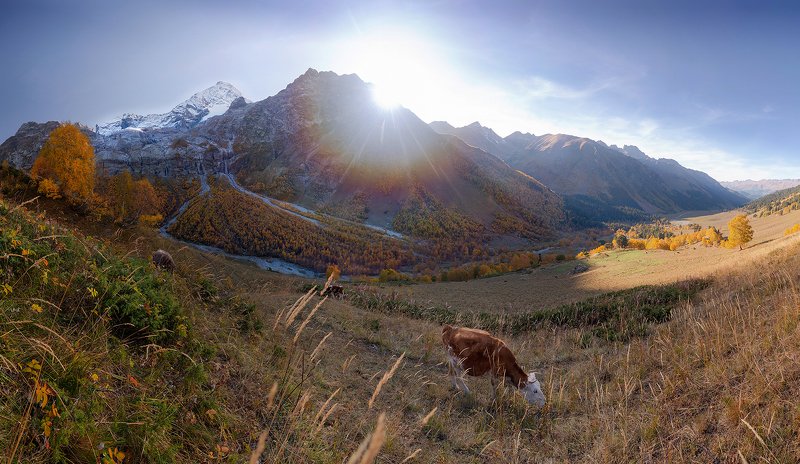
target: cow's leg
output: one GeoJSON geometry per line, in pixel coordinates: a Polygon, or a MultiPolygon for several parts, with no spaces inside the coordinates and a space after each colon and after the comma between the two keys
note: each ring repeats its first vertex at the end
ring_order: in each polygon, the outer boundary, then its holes
{"type": "Polygon", "coordinates": [[[457,380],[457,371],[456,366],[452,357],[448,355],[448,369],[449,375],[454,389],[460,389],[457,380]]]}
{"type": "Polygon", "coordinates": [[[465,373],[466,372],[462,369],[457,370],[458,375],[458,379],[461,385],[461,390],[466,393],[470,393],[470,391],[464,379],[465,373]]]}
{"type": "Polygon", "coordinates": [[[492,398],[495,402],[498,398],[497,394],[498,380],[496,376],[492,373],[490,373],[490,376],[492,388],[492,398]]]}

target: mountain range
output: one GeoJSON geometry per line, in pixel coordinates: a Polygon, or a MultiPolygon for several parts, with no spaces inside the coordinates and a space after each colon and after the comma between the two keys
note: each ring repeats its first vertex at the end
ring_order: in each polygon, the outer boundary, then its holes
{"type": "MultiPolygon", "coordinates": [[[[444,121],[427,124],[406,108],[384,109],[374,103],[372,87],[357,76],[309,70],[277,94],[260,101],[250,102],[231,84],[221,82],[194,95],[165,114],[142,115],[128,114],[93,128],[82,127],[94,146],[100,170],[110,174],[126,169],[136,174],[175,178],[217,173],[229,174],[249,190],[346,219],[394,229],[422,238],[434,238],[469,229],[483,236],[513,236],[542,241],[573,225],[596,225],[598,221],[634,221],[652,214],[665,214],[690,210],[716,210],[737,207],[746,201],[744,197],[725,188],[704,173],[685,168],[671,159],[652,159],[633,146],[618,147],[598,141],[562,134],[536,136],[518,131],[504,138],[477,123],[457,129],[444,121]]],[[[29,169],[41,145],[58,122],[26,123],[0,146],[0,157],[23,169],[29,169]]]]}
{"type": "MultiPolygon", "coordinates": [[[[136,174],[166,177],[182,177],[216,173],[229,174],[249,190],[305,208],[377,226],[389,228],[423,239],[463,236],[465,229],[471,238],[512,234],[530,240],[551,239],[565,226],[566,216],[561,198],[537,180],[514,169],[496,157],[453,137],[439,134],[407,109],[384,110],[374,103],[371,86],[354,75],[342,75],[310,69],[276,95],[257,102],[249,102],[228,84],[221,83],[187,100],[199,105],[182,104],[167,114],[117,120],[91,128],[83,127],[94,147],[100,170],[110,174],[127,169],[136,174]],[[230,102],[224,114],[207,117],[219,100],[198,98],[198,95],[221,93],[230,102]]],[[[45,139],[57,122],[23,124],[19,131],[0,146],[0,158],[28,170],[45,139]]]]}
{"type": "Polygon", "coordinates": [[[745,196],[750,199],[757,199],[769,194],[782,190],[789,189],[800,185],[800,179],[773,179],[751,180],[747,180],[720,182],[720,184],[729,189],[737,192],[745,196]]]}
{"type": "Polygon", "coordinates": [[[669,214],[685,211],[704,211],[734,208],[748,201],[743,196],[724,187],[705,173],[683,167],[676,160],[651,158],[633,145],[620,147],[589,139],[565,134],[548,134],[539,136],[529,133],[515,132],[504,138],[477,122],[458,128],[440,120],[430,124],[437,132],[456,136],[468,143],[495,155],[514,168],[533,176],[564,197],[567,203],[577,209],[593,210],[603,220],[617,220],[641,212],[658,215],[669,214]]]}

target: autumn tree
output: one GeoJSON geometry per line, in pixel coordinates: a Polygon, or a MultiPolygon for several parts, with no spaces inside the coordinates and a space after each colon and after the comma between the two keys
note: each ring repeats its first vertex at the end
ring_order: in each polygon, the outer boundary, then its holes
{"type": "Polygon", "coordinates": [[[140,221],[143,217],[153,219],[149,222],[160,222],[159,214],[163,206],[163,202],[150,182],[145,178],[135,180],[129,171],[125,170],[110,178],[108,182],[107,193],[115,219],[118,223],[131,224],[140,221]]]}
{"type": "Polygon", "coordinates": [[[326,278],[333,280],[331,281],[335,281],[340,278],[341,272],[340,268],[335,264],[330,264],[327,266],[326,273],[326,278]]]}
{"type": "Polygon", "coordinates": [[[58,190],[70,203],[79,204],[87,202],[91,197],[94,189],[95,169],[95,157],[93,148],[89,140],[75,124],[63,124],[52,131],[39,153],[31,170],[31,176],[41,182],[48,180],[44,184],[47,195],[53,197],[58,195],[58,190]],[[52,185],[58,186],[57,191],[52,185]]]}
{"type": "Polygon", "coordinates": [[[728,223],[729,233],[728,243],[729,242],[731,246],[739,246],[740,251],[745,244],[751,241],[753,237],[753,230],[746,215],[737,215],[728,223]]]}

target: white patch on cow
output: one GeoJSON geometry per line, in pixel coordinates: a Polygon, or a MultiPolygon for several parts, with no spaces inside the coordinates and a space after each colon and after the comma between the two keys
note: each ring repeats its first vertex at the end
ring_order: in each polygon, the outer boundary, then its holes
{"type": "Polygon", "coordinates": [[[546,399],[542,391],[540,382],[536,378],[535,373],[529,373],[527,384],[520,390],[526,400],[530,403],[540,407],[544,406],[546,399]]]}

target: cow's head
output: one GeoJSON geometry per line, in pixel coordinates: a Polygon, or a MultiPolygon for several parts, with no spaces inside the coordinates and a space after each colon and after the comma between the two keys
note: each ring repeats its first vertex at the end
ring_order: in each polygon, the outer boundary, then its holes
{"type": "Polygon", "coordinates": [[[528,377],[528,381],[521,390],[521,391],[525,399],[530,403],[540,407],[544,406],[546,400],[541,388],[541,384],[536,378],[535,373],[531,372],[528,377]]]}

